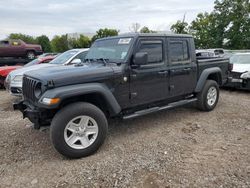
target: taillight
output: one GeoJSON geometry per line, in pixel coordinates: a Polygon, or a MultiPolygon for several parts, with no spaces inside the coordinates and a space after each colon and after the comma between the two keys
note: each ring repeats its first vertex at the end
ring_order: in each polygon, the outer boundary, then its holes
{"type": "Polygon", "coordinates": [[[233,64],[229,63],[229,71],[232,71],[233,69],[233,64]]]}

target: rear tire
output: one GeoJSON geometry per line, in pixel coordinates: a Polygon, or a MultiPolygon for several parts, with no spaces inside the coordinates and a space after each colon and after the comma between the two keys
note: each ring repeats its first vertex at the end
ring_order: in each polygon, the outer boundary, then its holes
{"type": "Polygon", "coordinates": [[[35,58],[35,52],[33,51],[29,51],[26,53],[26,57],[31,60],[35,58]]]}
{"type": "Polygon", "coordinates": [[[204,87],[203,87],[202,91],[198,94],[197,99],[198,97],[197,105],[198,109],[202,110],[203,111],[212,111],[216,106],[218,102],[219,96],[219,87],[216,81],[212,80],[207,80],[204,87]]]}
{"type": "Polygon", "coordinates": [[[65,107],[56,114],[52,121],[51,126],[51,139],[54,146],[57,151],[63,155],[69,158],[79,158],[88,156],[96,152],[103,143],[106,137],[108,129],[108,125],[107,120],[103,112],[97,107],[89,103],[80,102],[72,104],[65,107]]]}

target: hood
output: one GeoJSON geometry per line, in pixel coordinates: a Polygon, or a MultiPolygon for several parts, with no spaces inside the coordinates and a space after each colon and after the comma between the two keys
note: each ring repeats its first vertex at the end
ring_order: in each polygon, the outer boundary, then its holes
{"type": "Polygon", "coordinates": [[[34,70],[38,70],[42,68],[55,66],[59,66],[58,65],[52,64],[46,63],[48,64],[40,64],[31,66],[25,67],[12,71],[10,74],[11,77],[14,77],[18,75],[22,75],[27,72],[30,71],[34,70]]]}
{"type": "Polygon", "coordinates": [[[3,66],[5,67],[0,67],[0,76],[6,77],[10,72],[14,70],[23,67],[21,66],[3,66]]]}
{"type": "Polygon", "coordinates": [[[250,64],[233,64],[233,68],[232,72],[236,72],[241,73],[245,72],[250,71],[250,64]]]}
{"type": "MultiPolygon", "coordinates": [[[[50,68],[27,72],[25,75],[42,81],[47,83],[48,81],[53,82],[54,86],[57,87],[69,85],[78,84],[89,82],[94,82],[100,80],[105,80],[110,78],[113,77],[114,73],[114,69],[112,66],[108,66],[110,65],[105,66],[101,64],[95,64],[91,63],[93,64],[86,64],[82,66],[77,66],[73,65],[67,66],[62,66],[52,67],[50,68]]],[[[115,64],[116,68],[118,67],[115,64]]]]}

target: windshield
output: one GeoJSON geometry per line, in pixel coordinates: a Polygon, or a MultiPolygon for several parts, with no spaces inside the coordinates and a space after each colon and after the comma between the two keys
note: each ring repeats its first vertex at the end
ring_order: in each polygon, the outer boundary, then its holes
{"type": "Polygon", "coordinates": [[[241,55],[235,55],[230,58],[230,63],[235,64],[250,64],[250,54],[243,54],[241,55]]]}
{"type": "Polygon", "coordinates": [[[39,59],[35,59],[33,60],[27,64],[25,65],[24,66],[24,67],[28,67],[39,63],[39,59]]]}
{"type": "Polygon", "coordinates": [[[58,56],[53,60],[49,63],[51,64],[63,64],[65,63],[77,53],[80,51],[74,50],[69,50],[71,51],[67,51],[63,53],[58,56]]]}
{"type": "Polygon", "coordinates": [[[92,45],[87,55],[86,54],[86,59],[106,59],[119,61],[124,60],[127,56],[128,51],[132,41],[132,38],[118,38],[114,39],[108,39],[97,41],[92,45]]]}

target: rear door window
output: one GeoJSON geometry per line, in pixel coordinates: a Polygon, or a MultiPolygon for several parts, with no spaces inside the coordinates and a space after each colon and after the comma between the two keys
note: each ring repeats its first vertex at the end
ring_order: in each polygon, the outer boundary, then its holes
{"type": "Polygon", "coordinates": [[[188,41],[183,39],[178,39],[180,40],[170,40],[169,47],[169,55],[171,64],[189,63],[190,61],[190,57],[189,50],[188,41]]]}

